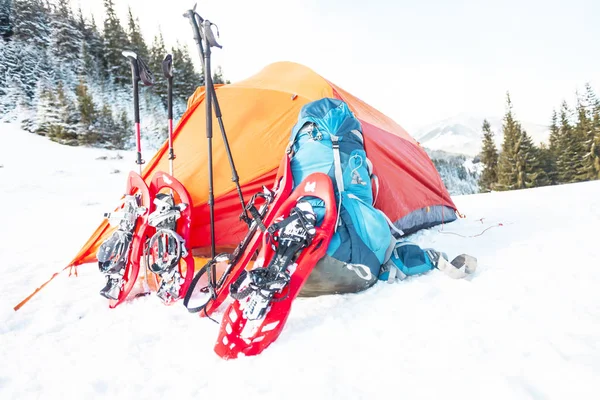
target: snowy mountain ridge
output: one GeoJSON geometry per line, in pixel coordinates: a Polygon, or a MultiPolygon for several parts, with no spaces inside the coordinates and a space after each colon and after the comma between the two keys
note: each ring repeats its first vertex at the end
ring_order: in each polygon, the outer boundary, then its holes
{"type": "MultiPolygon", "coordinates": [[[[502,146],[503,135],[502,131],[503,117],[469,113],[463,113],[428,125],[418,129],[414,135],[415,139],[423,146],[433,150],[441,150],[452,153],[473,156],[477,155],[480,151],[483,134],[481,129],[484,119],[488,120],[495,135],[495,141],[498,148],[502,146]]],[[[546,142],[549,136],[549,127],[531,122],[521,121],[522,128],[532,137],[534,143],[546,142]]]]}

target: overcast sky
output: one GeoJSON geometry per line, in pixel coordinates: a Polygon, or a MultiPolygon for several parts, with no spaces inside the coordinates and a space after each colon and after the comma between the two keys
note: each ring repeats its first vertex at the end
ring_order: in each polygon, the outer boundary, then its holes
{"type": "MultiPolygon", "coordinates": [[[[225,77],[233,81],[244,79],[271,62],[286,60],[302,63],[388,115],[411,132],[422,126],[463,112],[496,115],[503,115],[506,90],[510,91],[518,119],[547,125],[552,110],[565,99],[574,105],[575,91],[588,82],[600,93],[600,22],[600,0],[497,0],[493,2],[482,0],[206,0],[199,2],[197,10],[201,16],[216,23],[220,29],[222,49],[213,51],[214,65],[222,65],[225,77]]],[[[140,20],[143,32],[149,43],[160,27],[168,45],[180,41],[189,45],[193,57],[198,57],[190,26],[182,14],[194,5],[194,0],[149,1],[145,0],[115,0],[118,15],[125,22],[127,7],[131,6],[140,20]]],[[[102,0],[71,0],[86,13],[93,12],[99,25],[103,18],[102,0]]]]}

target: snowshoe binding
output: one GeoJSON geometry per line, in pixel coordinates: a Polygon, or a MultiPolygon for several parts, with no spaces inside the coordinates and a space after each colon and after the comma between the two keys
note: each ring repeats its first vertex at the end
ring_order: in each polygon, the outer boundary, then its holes
{"type": "Polygon", "coordinates": [[[179,298],[179,293],[184,280],[177,268],[182,258],[189,256],[185,245],[185,241],[176,231],[177,221],[181,216],[181,211],[188,207],[184,202],[175,206],[173,196],[169,194],[158,193],[154,199],[155,211],[149,215],[148,220],[149,225],[155,227],[156,231],[148,242],[145,253],[146,264],[149,270],[158,276],[160,284],[157,293],[158,297],[165,303],[169,303],[179,298]]]}
{"type": "Polygon", "coordinates": [[[276,293],[281,293],[282,289],[286,287],[290,279],[288,268],[292,266],[299,252],[310,244],[316,232],[315,226],[316,218],[311,205],[305,201],[300,201],[291,211],[289,217],[268,227],[268,232],[272,241],[272,246],[276,249],[274,256],[266,268],[257,268],[243,273],[231,286],[230,291],[231,297],[240,301],[240,307],[243,311],[243,317],[249,320],[258,320],[263,318],[269,305],[276,293]]]}
{"type": "Polygon", "coordinates": [[[153,209],[148,218],[148,226],[155,228],[155,232],[146,243],[143,255],[146,267],[156,277],[157,295],[164,304],[171,304],[184,296],[193,278],[194,268],[194,261],[191,253],[187,248],[186,244],[188,240],[191,223],[191,199],[187,191],[179,181],[164,172],[157,172],[153,177],[150,187],[150,192],[154,194],[153,209]],[[160,193],[164,189],[169,189],[170,193],[160,193]],[[175,200],[179,199],[178,205],[175,200]]]}
{"type": "Polygon", "coordinates": [[[146,209],[140,205],[140,197],[135,195],[126,195],[124,201],[122,211],[107,213],[104,216],[108,219],[110,224],[119,227],[108,239],[101,244],[97,253],[97,257],[100,271],[106,276],[107,282],[105,286],[100,292],[100,294],[110,300],[118,300],[119,294],[123,287],[123,280],[129,257],[134,232],[137,224],[137,220],[139,216],[144,214],[146,209]]]}

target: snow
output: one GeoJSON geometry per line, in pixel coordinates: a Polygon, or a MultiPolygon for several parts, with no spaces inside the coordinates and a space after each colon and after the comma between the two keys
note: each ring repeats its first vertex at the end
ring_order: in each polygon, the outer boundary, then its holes
{"type": "Polygon", "coordinates": [[[17,313],[12,307],[70,261],[100,221],[103,212],[113,208],[124,188],[126,172],[135,166],[133,153],[119,152],[125,158],[118,160],[114,151],[65,147],[17,129],[15,125],[1,124],[0,135],[4,145],[0,147],[0,206],[4,215],[0,228],[0,248],[4,271],[0,284],[0,399],[61,398],[151,399],[155,398],[368,399],[384,398],[415,399],[592,399],[600,397],[600,271],[597,260],[600,195],[600,181],[518,191],[453,197],[465,219],[418,233],[410,240],[447,252],[450,258],[464,252],[478,257],[479,269],[469,280],[452,280],[438,270],[394,284],[381,283],[361,294],[297,299],[281,337],[259,356],[223,361],[212,352],[219,325],[187,312],[181,303],[165,308],[155,296],[133,300],[111,311],[98,292],[104,282],[95,265],[80,266],[78,279],[62,273],[17,313]]]}

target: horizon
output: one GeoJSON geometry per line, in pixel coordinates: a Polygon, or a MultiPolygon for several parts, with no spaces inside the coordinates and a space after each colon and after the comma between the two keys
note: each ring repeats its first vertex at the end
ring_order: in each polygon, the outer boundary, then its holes
{"type": "MultiPolygon", "coordinates": [[[[463,0],[451,5],[441,0],[434,0],[432,4],[409,4],[406,0],[390,4],[381,0],[372,2],[363,10],[360,2],[335,0],[322,4],[315,0],[288,2],[284,7],[277,0],[256,0],[251,3],[235,0],[222,0],[218,2],[199,2],[197,12],[218,25],[223,49],[213,50],[213,68],[221,65],[225,78],[235,82],[253,75],[272,62],[286,60],[304,64],[387,115],[413,134],[429,125],[462,114],[501,116],[505,111],[505,93],[510,92],[515,114],[520,121],[548,126],[553,110],[559,108],[563,100],[574,106],[577,92],[589,82],[596,91],[600,90],[600,55],[593,53],[594,37],[600,37],[600,28],[587,21],[589,15],[600,14],[600,4],[590,0],[575,0],[563,6],[559,1],[511,0],[485,7],[475,0],[463,0]],[[373,76],[386,84],[373,84],[373,76]]],[[[149,45],[160,27],[168,48],[178,41],[188,46],[192,58],[199,70],[198,54],[189,24],[182,14],[193,5],[193,1],[171,0],[168,13],[161,7],[148,6],[141,0],[115,0],[115,9],[122,23],[126,24],[127,8],[131,6],[134,16],[139,18],[142,32],[149,45]]],[[[103,0],[71,0],[75,9],[81,6],[85,16],[94,15],[100,28],[103,15],[103,0]]]]}

